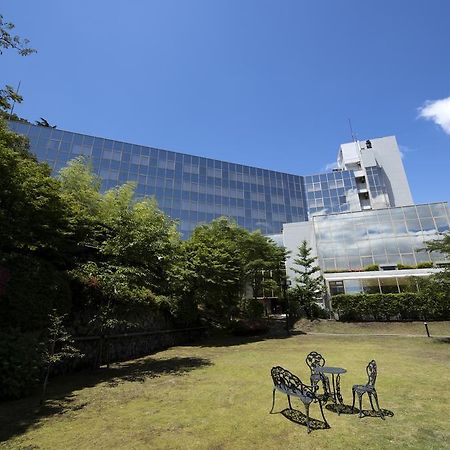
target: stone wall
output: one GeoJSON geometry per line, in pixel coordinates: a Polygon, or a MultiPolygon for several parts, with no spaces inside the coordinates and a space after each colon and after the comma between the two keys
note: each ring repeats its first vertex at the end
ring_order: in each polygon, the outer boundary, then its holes
{"type": "Polygon", "coordinates": [[[65,373],[87,368],[95,368],[110,363],[128,360],[148,355],[163,349],[182,344],[184,344],[198,340],[204,336],[206,331],[206,327],[193,327],[180,329],[143,331],[102,336],[84,336],[74,337],[75,345],[80,351],[83,356],[69,361],[65,361],[54,370],[55,373],[65,373]]]}

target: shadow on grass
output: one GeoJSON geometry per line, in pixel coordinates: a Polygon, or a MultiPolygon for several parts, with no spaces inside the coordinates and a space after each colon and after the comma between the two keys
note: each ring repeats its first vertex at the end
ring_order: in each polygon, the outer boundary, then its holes
{"type": "Polygon", "coordinates": [[[450,338],[435,338],[435,341],[439,343],[446,344],[450,344],[450,338]]]}
{"type": "Polygon", "coordinates": [[[176,357],[165,359],[154,359],[150,357],[145,357],[137,360],[114,364],[109,368],[104,368],[93,371],[84,371],[73,374],[58,377],[51,381],[48,390],[47,399],[42,406],[38,407],[39,399],[38,395],[15,401],[11,401],[0,404],[0,442],[7,440],[12,437],[24,433],[27,429],[39,427],[41,420],[51,416],[77,411],[86,407],[89,403],[80,403],[75,392],[86,387],[93,387],[101,383],[107,383],[109,387],[113,388],[124,382],[143,382],[147,379],[169,374],[179,376],[201,367],[208,366],[212,364],[208,359],[192,357],[176,357]]]}
{"type": "MultiPolygon", "coordinates": [[[[302,412],[298,410],[287,408],[279,412],[281,414],[289,420],[297,424],[302,426],[307,427],[307,416],[302,412]]],[[[310,417],[309,422],[311,431],[319,430],[323,429],[327,429],[330,427],[326,423],[320,420],[316,419],[310,417]]]]}
{"type": "MultiPolygon", "coordinates": [[[[359,409],[355,406],[353,411],[351,405],[341,404],[342,405],[337,405],[333,403],[329,403],[324,407],[329,411],[338,414],[359,415],[359,409]]],[[[363,417],[380,417],[379,411],[367,410],[362,410],[363,417]]],[[[385,417],[393,417],[395,412],[386,409],[380,409],[385,417]]]]}
{"type": "Polygon", "coordinates": [[[283,339],[291,337],[293,335],[281,334],[262,334],[264,335],[242,336],[236,336],[228,335],[217,337],[211,337],[202,340],[184,345],[204,348],[211,347],[224,347],[239,346],[256,342],[260,342],[273,339],[283,339]]]}
{"type": "Polygon", "coordinates": [[[295,336],[308,334],[299,330],[291,330],[288,335],[284,330],[281,332],[270,332],[262,334],[250,335],[241,335],[241,336],[226,334],[205,338],[201,340],[187,344],[185,345],[205,348],[210,347],[223,347],[238,346],[275,339],[279,340],[282,339],[286,339],[295,336]]]}

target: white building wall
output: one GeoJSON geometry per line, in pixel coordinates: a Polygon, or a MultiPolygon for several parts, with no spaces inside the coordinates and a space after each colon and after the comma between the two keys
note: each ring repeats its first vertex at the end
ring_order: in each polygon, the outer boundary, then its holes
{"type": "Polygon", "coordinates": [[[382,137],[384,138],[371,139],[372,149],[378,166],[381,166],[386,176],[385,180],[391,207],[414,205],[412,196],[397,143],[395,136],[382,137]]]}

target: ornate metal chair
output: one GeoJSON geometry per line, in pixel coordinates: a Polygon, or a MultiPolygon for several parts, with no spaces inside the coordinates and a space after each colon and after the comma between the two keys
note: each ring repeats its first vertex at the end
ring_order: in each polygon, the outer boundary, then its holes
{"type": "Polygon", "coordinates": [[[287,395],[290,410],[292,407],[290,397],[294,396],[300,399],[304,405],[306,410],[308,434],[311,432],[310,425],[310,419],[309,412],[310,404],[314,402],[318,402],[324,422],[327,428],[331,428],[330,427],[324,415],[321,399],[316,396],[312,387],[304,384],[299,378],[287,370],[279,366],[271,368],[271,375],[273,382],[273,398],[272,407],[270,413],[272,413],[275,405],[275,392],[277,390],[287,395]]]}
{"type": "Polygon", "coordinates": [[[376,390],[375,388],[375,384],[377,376],[377,365],[375,359],[369,362],[366,368],[366,372],[368,376],[368,383],[361,385],[354,385],[352,388],[353,399],[352,408],[352,413],[354,410],[355,398],[355,394],[357,394],[359,399],[359,417],[362,418],[362,396],[367,392],[370,402],[373,411],[375,411],[372,399],[372,395],[374,397],[378,411],[380,415],[383,420],[385,419],[383,413],[380,409],[376,390]]]}
{"type": "Polygon", "coordinates": [[[321,398],[325,403],[329,399],[331,390],[330,389],[329,378],[324,374],[320,373],[316,373],[315,368],[318,367],[323,367],[325,364],[325,360],[323,356],[319,353],[315,351],[311,351],[306,357],[305,361],[309,368],[311,372],[310,379],[311,385],[316,393],[319,387],[318,384],[320,380],[323,386],[324,394],[322,394],[321,398]]]}

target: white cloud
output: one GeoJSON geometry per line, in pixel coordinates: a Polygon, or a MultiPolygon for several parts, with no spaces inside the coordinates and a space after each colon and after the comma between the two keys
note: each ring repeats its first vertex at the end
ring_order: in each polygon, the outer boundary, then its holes
{"type": "Polygon", "coordinates": [[[337,167],[337,162],[334,162],[330,163],[326,164],[326,165],[323,170],[327,171],[331,171],[332,169],[336,169],[337,167]]]}
{"type": "Polygon", "coordinates": [[[416,150],[409,147],[405,145],[399,145],[400,154],[402,159],[404,159],[406,158],[406,154],[413,152],[417,151],[416,150]]]}
{"type": "Polygon", "coordinates": [[[426,101],[423,106],[419,110],[419,117],[431,120],[438,125],[448,134],[450,134],[450,96],[443,99],[432,101],[426,101]]]}

